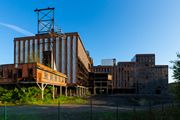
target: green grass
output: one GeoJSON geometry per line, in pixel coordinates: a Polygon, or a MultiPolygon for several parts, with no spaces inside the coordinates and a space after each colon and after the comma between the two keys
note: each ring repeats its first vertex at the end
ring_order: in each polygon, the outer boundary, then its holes
{"type": "MultiPolygon", "coordinates": [[[[93,119],[92,120],[112,120],[117,120],[117,117],[119,118],[118,120],[179,120],[180,118],[180,110],[179,106],[171,107],[173,106],[170,107],[163,110],[163,111],[159,109],[160,110],[154,110],[134,111],[122,111],[117,114],[117,111],[115,110],[97,110],[93,109],[92,117],[93,119]]],[[[15,107],[13,107],[7,108],[8,118],[8,120],[57,120],[58,118],[58,111],[57,107],[51,107],[53,106],[45,107],[41,107],[35,106],[37,107],[31,106],[22,106],[21,108],[15,107]]],[[[91,113],[89,108],[85,109],[79,109],[81,108],[74,109],[72,110],[71,108],[67,109],[62,109],[61,107],[60,112],[61,120],[91,120],[91,118],[91,113]]],[[[4,120],[3,117],[4,112],[2,106],[0,109],[0,120],[4,120]]]]}
{"type": "Polygon", "coordinates": [[[87,104],[88,102],[88,100],[82,97],[70,96],[62,96],[58,98],[57,98],[53,100],[54,99],[50,99],[43,101],[43,104],[58,104],[59,101],[61,105],[62,104],[87,104]]]}

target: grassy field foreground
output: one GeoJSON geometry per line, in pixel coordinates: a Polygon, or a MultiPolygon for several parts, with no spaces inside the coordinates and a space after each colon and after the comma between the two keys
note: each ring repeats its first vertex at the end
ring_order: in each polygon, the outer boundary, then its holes
{"type": "MultiPolygon", "coordinates": [[[[58,120],[59,117],[62,120],[179,120],[180,118],[180,110],[179,106],[168,107],[163,109],[163,112],[161,109],[141,110],[133,110],[133,109],[128,111],[112,109],[100,109],[92,108],[89,106],[86,108],[79,106],[74,107],[70,105],[70,106],[63,107],[53,106],[16,106],[6,107],[7,111],[6,116],[8,119],[6,120],[58,120]]],[[[0,120],[4,120],[4,115],[5,115],[4,111],[4,107],[0,107],[0,120]]]]}

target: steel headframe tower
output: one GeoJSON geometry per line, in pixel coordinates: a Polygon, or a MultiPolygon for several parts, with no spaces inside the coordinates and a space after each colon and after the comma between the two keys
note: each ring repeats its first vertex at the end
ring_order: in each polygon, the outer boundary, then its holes
{"type": "Polygon", "coordinates": [[[54,9],[56,8],[52,8],[48,7],[49,8],[40,9],[36,9],[35,12],[37,13],[38,17],[38,34],[49,33],[54,32],[54,9]]]}

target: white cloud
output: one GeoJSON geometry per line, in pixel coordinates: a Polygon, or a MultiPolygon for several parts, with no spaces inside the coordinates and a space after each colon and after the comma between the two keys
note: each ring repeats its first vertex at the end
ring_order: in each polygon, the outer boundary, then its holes
{"type": "Polygon", "coordinates": [[[11,29],[16,31],[24,35],[29,36],[33,36],[34,34],[30,32],[19,27],[18,26],[9,24],[3,23],[0,22],[0,25],[11,29]]]}

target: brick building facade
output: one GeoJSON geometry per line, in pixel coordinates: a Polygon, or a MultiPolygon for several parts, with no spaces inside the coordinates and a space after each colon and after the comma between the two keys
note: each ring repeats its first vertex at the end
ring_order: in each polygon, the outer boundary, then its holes
{"type": "Polygon", "coordinates": [[[103,72],[108,73],[112,75],[113,87],[113,93],[130,93],[149,94],[163,94],[167,93],[168,81],[168,66],[166,65],[155,65],[155,55],[153,54],[138,54],[130,61],[132,62],[119,62],[116,64],[112,66],[93,66],[92,69],[93,72],[103,72]]]}

